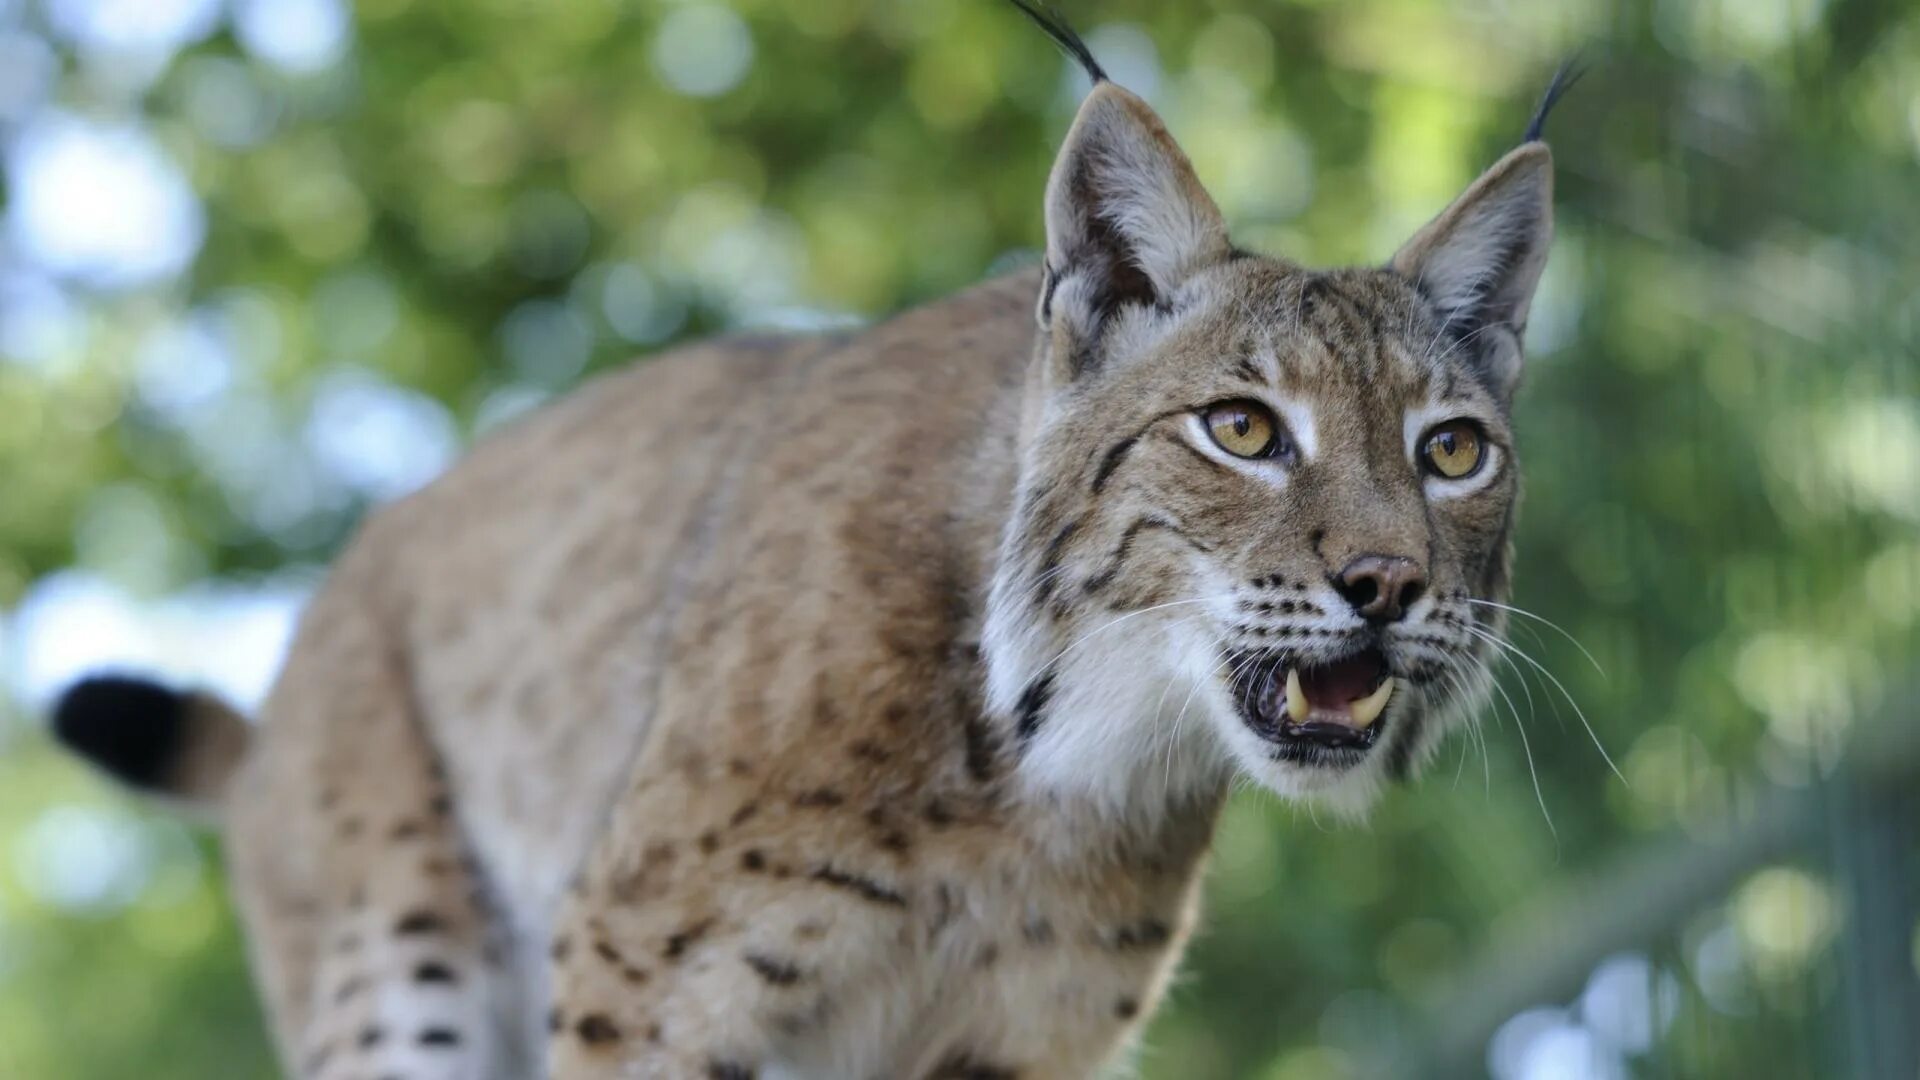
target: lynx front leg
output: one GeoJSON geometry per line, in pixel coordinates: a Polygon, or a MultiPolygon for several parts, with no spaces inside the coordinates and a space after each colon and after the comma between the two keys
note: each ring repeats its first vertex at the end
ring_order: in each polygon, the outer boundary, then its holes
{"type": "MultiPolygon", "coordinates": [[[[907,978],[888,958],[915,935],[915,898],[886,860],[825,855],[835,847],[825,832],[812,833],[807,844],[756,828],[757,797],[741,794],[710,821],[644,830],[620,827],[636,808],[623,809],[571,895],[552,944],[554,997],[549,1022],[549,1075],[555,1080],[647,1077],[663,1080],[886,1075],[893,1040],[909,1018],[886,1013],[915,996],[890,981],[907,978]]],[[[656,789],[656,804],[685,808],[695,801],[656,789]]]]}

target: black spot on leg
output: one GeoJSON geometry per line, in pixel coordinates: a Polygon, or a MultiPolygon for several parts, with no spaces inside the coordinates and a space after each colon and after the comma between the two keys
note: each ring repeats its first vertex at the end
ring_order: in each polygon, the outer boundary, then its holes
{"type": "Polygon", "coordinates": [[[750,953],[743,956],[745,963],[768,984],[781,987],[792,986],[801,980],[802,974],[799,968],[791,961],[754,953],[750,953]]]}
{"type": "Polygon", "coordinates": [[[878,904],[904,908],[907,902],[902,894],[869,878],[839,870],[831,866],[820,866],[811,873],[811,879],[834,887],[850,891],[864,899],[878,904]]]}
{"type": "Polygon", "coordinates": [[[445,1027],[432,1027],[422,1030],[416,1037],[417,1044],[423,1047],[450,1048],[459,1046],[462,1040],[458,1031],[445,1027]]]}
{"type": "Polygon", "coordinates": [[[362,1049],[371,1049],[381,1044],[385,1037],[384,1029],[376,1025],[369,1025],[361,1029],[356,1041],[358,1046],[362,1049]]]}
{"type": "Polygon", "coordinates": [[[754,1071],[746,1066],[731,1062],[713,1060],[708,1064],[707,1075],[710,1080],[754,1080],[754,1071]]]}
{"type": "Polygon", "coordinates": [[[425,831],[422,822],[408,819],[396,823],[389,832],[389,839],[393,841],[404,841],[419,837],[425,831]]]}
{"type": "Polygon", "coordinates": [[[1116,1018],[1123,1020],[1130,1020],[1138,1015],[1140,1006],[1136,999],[1129,997],[1122,997],[1115,1004],[1114,1011],[1116,1018]]]}
{"type": "Polygon", "coordinates": [[[574,1029],[579,1038],[590,1045],[599,1045],[619,1040],[622,1036],[621,1030],[607,1015],[600,1013],[593,1013],[580,1018],[574,1029]]]}
{"type": "Polygon", "coordinates": [[[458,983],[458,977],[455,971],[445,963],[433,960],[425,960],[416,966],[413,973],[413,981],[424,984],[435,984],[454,985],[458,983]]]}
{"type": "Polygon", "coordinates": [[[762,872],[766,866],[766,860],[764,854],[757,849],[750,849],[742,854],[740,862],[742,869],[751,872],[762,872]]]}
{"type": "Polygon", "coordinates": [[[399,936],[405,936],[443,932],[446,927],[445,920],[439,915],[429,910],[421,909],[405,914],[396,922],[393,932],[399,936]]]}
{"type": "Polygon", "coordinates": [[[679,960],[692,946],[700,941],[713,927],[715,920],[709,918],[689,925],[670,935],[661,951],[662,958],[671,961],[679,960]]]}
{"type": "Polygon", "coordinates": [[[810,792],[803,793],[794,799],[794,806],[801,808],[835,808],[845,803],[845,796],[831,788],[821,788],[810,792]]]}
{"type": "Polygon", "coordinates": [[[593,947],[596,954],[603,960],[611,964],[619,965],[624,963],[624,958],[622,954],[615,946],[605,941],[596,941],[593,947]]]}

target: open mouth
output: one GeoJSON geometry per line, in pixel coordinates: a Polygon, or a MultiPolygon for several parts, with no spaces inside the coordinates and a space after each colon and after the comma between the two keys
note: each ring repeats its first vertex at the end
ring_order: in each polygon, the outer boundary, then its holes
{"type": "Polygon", "coordinates": [[[1283,756],[1327,762],[1362,753],[1378,740],[1383,715],[1396,687],[1385,658],[1377,648],[1370,647],[1336,660],[1323,663],[1290,662],[1269,667],[1242,689],[1242,707],[1251,729],[1280,749],[1283,756]]]}

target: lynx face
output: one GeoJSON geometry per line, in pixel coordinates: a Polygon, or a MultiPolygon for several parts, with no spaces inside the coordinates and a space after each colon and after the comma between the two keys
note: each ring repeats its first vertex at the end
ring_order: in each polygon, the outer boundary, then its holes
{"type": "Polygon", "coordinates": [[[1275,791],[1357,810],[1387,777],[1408,775],[1479,702],[1501,634],[1519,469],[1507,417],[1520,366],[1519,339],[1550,236],[1550,154],[1531,141],[1497,164],[1383,268],[1318,272],[1232,249],[1213,203],[1149,108],[1126,92],[1102,83],[1069,136],[1049,188],[1048,276],[1038,314],[1044,331],[1025,434],[1021,491],[996,580],[987,640],[994,702],[1014,716],[1030,774],[1047,783],[1112,768],[1113,803],[1142,780],[1202,785],[1232,764],[1275,791]]]}

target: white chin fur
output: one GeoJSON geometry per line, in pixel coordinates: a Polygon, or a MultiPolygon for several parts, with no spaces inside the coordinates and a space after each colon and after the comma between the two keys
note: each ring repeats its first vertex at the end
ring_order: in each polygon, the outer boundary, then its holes
{"type": "Polygon", "coordinates": [[[1104,817],[1151,828],[1159,815],[1219,787],[1229,768],[1209,715],[1217,704],[1205,690],[1212,674],[1207,641],[1197,635],[1183,634],[1178,626],[1143,618],[1135,625],[1116,625],[1102,633],[1102,647],[1071,650],[1056,661],[1054,688],[1042,726],[1022,753],[1019,769],[1022,783],[1036,793],[1072,796],[1104,817]]]}
{"type": "Polygon", "coordinates": [[[1173,809],[1221,788],[1236,771],[1277,794],[1346,819],[1362,819],[1388,785],[1388,762],[1396,755],[1410,709],[1429,710],[1410,755],[1416,771],[1432,757],[1446,732],[1486,694],[1485,675],[1469,679],[1468,701],[1450,710],[1435,710],[1426,691],[1408,687],[1387,703],[1380,741],[1351,768],[1338,769],[1274,760],[1271,746],[1247,728],[1223,679],[1214,639],[1190,625],[1181,609],[1116,616],[1067,638],[1064,644],[999,597],[985,637],[989,700],[1001,715],[1012,715],[1030,680],[1051,669],[1052,689],[1040,727],[1019,751],[1018,782],[1031,796],[1072,805],[1110,823],[1152,830],[1173,809]]]}

